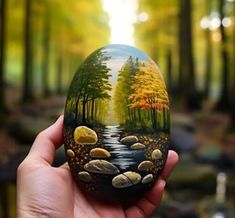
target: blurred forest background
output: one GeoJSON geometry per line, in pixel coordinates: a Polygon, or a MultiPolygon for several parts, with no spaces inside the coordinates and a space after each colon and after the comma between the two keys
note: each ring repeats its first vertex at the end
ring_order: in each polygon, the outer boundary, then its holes
{"type": "MultiPolygon", "coordinates": [[[[160,208],[153,217],[187,217],[208,217],[221,218],[226,217],[233,218],[235,213],[235,185],[234,180],[235,172],[235,91],[235,0],[167,0],[163,1],[149,0],[72,0],[68,1],[56,0],[0,0],[0,185],[0,217],[15,217],[15,192],[16,168],[25,156],[31,144],[37,133],[52,123],[63,112],[66,95],[71,80],[80,63],[93,51],[106,44],[113,43],[126,43],[138,47],[155,60],[161,70],[167,85],[171,101],[171,129],[172,149],[178,151],[181,160],[168,182],[165,195],[160,208]]],[[[65,161],[63,149],[58,151],[55,166],[65,161]]]]}

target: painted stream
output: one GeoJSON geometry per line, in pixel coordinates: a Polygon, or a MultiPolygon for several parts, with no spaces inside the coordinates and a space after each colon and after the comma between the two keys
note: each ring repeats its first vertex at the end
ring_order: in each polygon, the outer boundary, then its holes
{"type": "Polygon", "coordinates": [[[120,136],[122,132],[119,127],[120,126],[106,126],[103,132],[104,140],[103,139],[103,144],[104,148],[108,150],[111,153],[112,157],[110,161],[112,163],[119,167],[119,169],[126,170],[131,170],[136,169],[136,168],[141,161],[145,160],[144,151],[144,149],[138,150],[132,150],[129,145],[125,145],[120,142],[120,136]]]}

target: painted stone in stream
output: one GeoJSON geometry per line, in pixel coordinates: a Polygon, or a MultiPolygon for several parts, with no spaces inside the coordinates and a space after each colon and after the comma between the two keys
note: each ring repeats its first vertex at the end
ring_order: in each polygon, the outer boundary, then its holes
{"type": "Polygon", "coordinates": [[[103,158],[110,157],[111,155],[107,150],[100,148],[95,148],[91,150],[89,155],[94,158],[103,158]]]}
{"type": "Polygon", "coordinates": [[[115,174],[119,173],[119,171],[117,167],[113,164],[105,160],[92,160],[88,162],[84,167],[84,169],[92,173],[105,174],[115,174]]]}
{"type": "Polygon", "coordinates": [[[133,186],[139,183],[141,179],[141,175],[135,172],[129,171],[127,172],[126,172],[122,174],[118,175],[112,179],[112,185],[116,188],[124,188],[128,187],[133,186]]]}
{"type": "Polygon", "coordinates": [[[141,143],[135,143],[131,145],[131,148],[134,149],[144,149],[145,147],[145,145],[141,143]]]}
{"type": "Polygon", "coordinates": [[[102,200],[123,202],[140,198],[143,194],[151,188],[160,175],[166,162],[170,140],[170,115],[168,95],[164,81],[159,69],[152,59],[136,48],[125,45],[108,45],[97,50],[85,59],[75,74],[68,91],[64,114],[64,143],[65,151],[72,174],[78,186],[92,196],[102,200]]]}
{"type": "Polygon", "coordinates": [[[138,142],[138,138],[135,136],[127,136],[123,138],[119,141],[122,143],[128,145],[132,145],[137,142],[138,142]]]}

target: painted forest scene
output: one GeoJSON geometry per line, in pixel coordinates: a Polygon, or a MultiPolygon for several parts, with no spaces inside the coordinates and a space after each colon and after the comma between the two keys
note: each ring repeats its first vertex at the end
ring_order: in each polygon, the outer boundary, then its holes
{"type": "MultiPolygon", "coordinates": [[[[181,159],[168,179],[161,205],[151,218],[163,218],[186,217],[203,218],[214,217],[233,218],[235,213],[235,188],[234,184],[235,170],[235,49],[235,0],[168,0],[164,1],[150,0],[40,0],[0,0],[0,218],[16,218],[16,184],[17,168],[27,155],[37,135],[56,121],[60,115],[65,115],[64,124],[69,127],[71,133],[79,126],[86,126],[96,132],[99,139],[97,146],[107,150],[113,155],[112,164],[118,165],[119,170],[133,170],[132,166],[134,150],[124,147],[120,140],[127,136],[137,136],[141,144],[161,145],[177,152],[181,159]],[[124,149],[127,155],[118,161],[119,149],[124,149]],[[133,46],[127,48],[120,45],[133,46]]],[[[66,160],[63,143],[56,151],[53,167],[61,166],[66,160]]],[[[138,159],[144,162],[144,156],[140,149],[138,159]]],[[[77,144],[69,137],[68,146],[73,142],[76,149],[77,144]]]]}
{"type": "Polygon", "coordinates": [[[133,47],[120,45],[110,45],[96,51],[87,58],[81,65],[74,77],[68,95],[65,112],[66,124],[71,122],[74,126],[83,125],[118,125],[126,131],[132,131],[142,133],[155,133],[159,131],[169,132],[169,100],[165,84],[162,76],[157,66],[153,61],[140,51],[133,47]]]}

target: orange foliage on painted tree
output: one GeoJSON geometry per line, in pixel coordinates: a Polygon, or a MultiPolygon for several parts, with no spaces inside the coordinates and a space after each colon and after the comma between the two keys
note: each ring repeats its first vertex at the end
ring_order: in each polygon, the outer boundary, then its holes
{"type": "Polygon", "coordinates": [[[153,62],[147,61],[149,62],[145,62],[144,66],[139,67],[137,73],[134,77],[134,82],[132,86],[131,85],[132,92],[133,93],[128,96],[128,99],[132,102],[128,105],[132,108],[139,108],[144,110],[148,110],[155,109],[159,111],[163,109],[164,108],[169,109],[169,101],[164,81],[160,73],[156,70],[158,70],[156,66],[153,62]]]}

